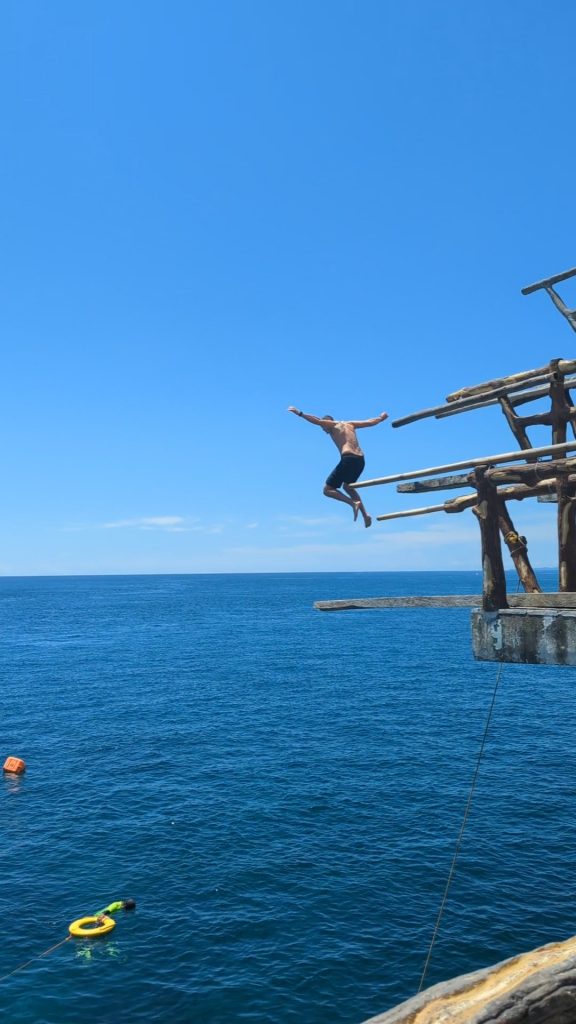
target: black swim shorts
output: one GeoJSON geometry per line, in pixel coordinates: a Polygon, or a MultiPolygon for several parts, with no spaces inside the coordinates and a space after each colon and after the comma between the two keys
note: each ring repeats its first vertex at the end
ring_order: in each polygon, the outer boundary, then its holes
{"type": "Polygon", "coordinates": [[[335,489],[340,488],[343,483],[352,484],[356,482],[363,471],[365,466],[365,461],[363,456],[348,454],[344,454],[338,464],[326,479],[326,485],[335,489]]]}

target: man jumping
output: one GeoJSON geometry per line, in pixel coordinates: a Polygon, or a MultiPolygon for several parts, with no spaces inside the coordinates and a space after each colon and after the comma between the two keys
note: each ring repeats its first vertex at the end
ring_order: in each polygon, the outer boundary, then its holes
{"type": "Polygon", "coordinates": [[[289,406],[288,411],[305,419],[312,424],[320,426],[331,438],[340,452],[340,461],[325,481],[323,492],[326,496],[350,505],[353,509],[354,521],[358,519],[358,513],[362,515],[365,527],[369,527],[372,522],[356,489],[352,486],[358,479],[365,467],[364,455],[357,440],[356,429],[374,426],[384,421],[389,415],[385,412],[374,418],[362,421],[335,421],[333,417],[328,415],[320,418],[289,406]],[[339,491],[341,486],[346,493],[339,491]]]}

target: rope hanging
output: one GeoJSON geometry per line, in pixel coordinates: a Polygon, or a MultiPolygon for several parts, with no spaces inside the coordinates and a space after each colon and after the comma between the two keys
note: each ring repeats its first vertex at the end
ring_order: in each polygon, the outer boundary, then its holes
{"type": "Polygon", "coordinates": [[[500,663],[481,743],[469,791],[462,822],[457,840],[453,857],[431,940],[418,987],[418,994],[422,991],[427,974],[433,950],[439,931],[449,892],[455,871],[471,806],[493,712],[503,667],[503,663],[500,663]]]}

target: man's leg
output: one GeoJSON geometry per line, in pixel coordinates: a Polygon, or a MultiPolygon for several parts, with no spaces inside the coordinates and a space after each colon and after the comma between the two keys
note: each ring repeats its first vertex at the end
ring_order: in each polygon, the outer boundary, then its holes
{"type": "Polygon", "coordinates": [[[352,498],[348,497],[335,488],[325,483],[323,490],[324,495],[328,497],[345,503],[353,507],[354,511],[354,519],[357,518],[358,511],[356,507],[356,504],[352,498]]]}
{"type": "Polygon", "coordinates": [[[358,492],[351,484],[344,483],[343,488],[350,497],[355,508],[355,512],[354,519],[356,520],[359,511],[363,515],[365,528],[371,526],[372,521],[371,517],[367,514],[366,510],[358,492]]]}

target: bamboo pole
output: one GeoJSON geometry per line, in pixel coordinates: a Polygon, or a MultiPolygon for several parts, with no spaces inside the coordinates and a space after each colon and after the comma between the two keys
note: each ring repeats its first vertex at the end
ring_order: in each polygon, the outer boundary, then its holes
{"type": "Polygon", "coordinates": [[[353,487],[358,488],[398,482],[468,468],[472,468],[491,465],[505,462],[523,460],[530,455],[538,456],[550,454],[554,455],[563,452],[576,449],[576,440],[558,445],[549,445],[525,450],[478,457],[462,461],[389,476],[356,482],[353,487]]]}
{"type": "MultiPolygon", "coordinates": [[[[428,514],[441,511],[446,511],[445,503],[438,505],[430,506],[414,509],[379,515],[375,518],[379,521],[383,521],[395,519],[405,518],[428,514]]],[[[472,502],[476,502],[477,498],[475,494],[472,499],[472,502]]]]}

